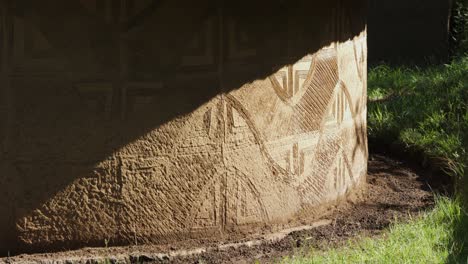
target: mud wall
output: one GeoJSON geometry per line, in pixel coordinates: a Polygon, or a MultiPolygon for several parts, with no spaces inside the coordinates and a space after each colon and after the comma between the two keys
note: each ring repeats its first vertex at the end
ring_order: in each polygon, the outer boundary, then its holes
{"type": "Polygon", "coordinates": [[[0,30],[2,38],[0,187],[0,247],[3,252],[42,251],[83,246],[103,245],[105,239],[112,245],[172,242],[189,238],[217,239],[244,235],[261,230],[267,232],[318,217],[322,208],[359,188],[365,179],[367,159],[366,132],[366,58],[365,1],[297,2],[293,5],[285,1],[251,2],[187,1],[3,1],[0,30]]]}
{"type": "Polygon", "coordinates": [[[432,60],[441,61],[447,60],[449,55],[449,41],[451,4],[452,0],[369,0],[369,7],[368,17],[369,47],[369,61],[372,63],[377,63],[381,61],[385,61],[393,63],[407,62],[422,63],[432,60]]]}

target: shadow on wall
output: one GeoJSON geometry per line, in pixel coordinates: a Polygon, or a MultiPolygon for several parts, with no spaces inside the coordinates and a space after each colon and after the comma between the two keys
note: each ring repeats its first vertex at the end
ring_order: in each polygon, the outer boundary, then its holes
{"type": "Polygon", "coordinates": [[[451,0],[369,0],[368,25],[368,31],[369,63],[377,63],[383,61],[393,63],[430,63],[431,61],[447,61],[449,54],[449,36],[450,26],[449,26],[451,7],[451,0]]]}
{"type": "MultiPolygon", "coordinates": [[[[356,21],[356,17],[365,17],[364,4],[353,1],[288,1],[227,1],[221,6],[219,1],[122,1],[121,5],[102,4],[114,1],[45,0],[41,1],[3,0],[0,32],[2,32],[0,118],[0,172],[0,256],[7,252],[44,251],[56,248],[53,244],[31,245],[21,239],[21,226],[28,226],[24,218],[80,178],[99,178],[100,172],[96,165],[107,160],[113,153],[173,120],[182,119],[213,98],[256,80],[266,78],[280,68],[335,42],[341,42],[359,35],[365,28],[365,21],[356,21]]],[[[94,195],[106,197],[107,203],[100,210],[107,211],[120,185],[110,185],[94,195]]],[[[69,249],[84,245],[75,241],[77,235],[73,238],[63,237],[69,249]]],[[[122,181],[121,171],[101,172],[114,175],[117,182],[122,181]]],[[[86,246],[102,245],[103,241],[87,241],[86,246]]],[[[167,133],[176,133],[178,127],[171,127],[167,133]]],[[[63,227],[73,230],[74,226],[63,227]]],[[[69,218],[77,217],[70,213],[69,218]]]]}

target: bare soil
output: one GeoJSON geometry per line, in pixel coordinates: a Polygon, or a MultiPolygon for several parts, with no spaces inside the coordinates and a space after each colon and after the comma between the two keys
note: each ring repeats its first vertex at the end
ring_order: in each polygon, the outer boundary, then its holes
{"type": "MultiPolygon", "coordinates": [[[[120,262],[123,258],[128,262],[153,263],[250,263],[258,261],[262,263],[277,262],[284,257],[302,253],[311,247],[325,249],[342,245],[350,239],[363,236],[377,236],[395,220],[403,221],[411,215],[413,217],[433,206],[434,202],[433,192],[426,176],[416,168],[398,161],[379,155],[371,155],[368,168],[367,190],[359,200],[360,202],[349,201],[338,206],[322,219],[331,220],[317,227],[291,232],[280,240],[252,245],[242,245],[223,250],[211,246],[209,250],[205,250],[195,253],[188,251],[181,255],[177,256],[162,254],[149,254],[141,252],[163,252],[160,247],[145,246],[139,249],[134,247],[124,247],[104,249],[83,249],[75,251],[37,255],[22,255],[11,258],[0,259],[0,262],[46,262],[58,261],[62,263],[81,263],[120,262]]],[[[168,248],[170,250],[180,250],[178,246],[168,248]]],[[[197,247],[194,243],[191,247],[197,247]]]]}

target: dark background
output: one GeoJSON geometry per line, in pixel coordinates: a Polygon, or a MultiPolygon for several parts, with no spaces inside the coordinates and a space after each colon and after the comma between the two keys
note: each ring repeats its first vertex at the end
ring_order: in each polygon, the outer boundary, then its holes
{"type": "Polygon", "coordinates": [[[369,62],[371,66],[381,62],[385,62],[393,64],[398,64],[402,63],[407,64],[424,64],[448,61],[449,55],[450,17],[452,0],[368,0],[368,42],[369,62]]]}

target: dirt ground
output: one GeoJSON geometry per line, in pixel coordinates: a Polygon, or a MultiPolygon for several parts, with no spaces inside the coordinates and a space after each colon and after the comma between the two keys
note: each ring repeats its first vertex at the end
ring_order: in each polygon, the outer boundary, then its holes
{"type": "Polygon", "coordinates": [[[0,263],[22,263],[27,262],[34,263],[38,262],[47,263],[118,263],[122,262],[145,263],[249,263],[257,261],[264,263],[277,262],[284,257],[299,254],[311,247],[322,249],[339,246],[345,243],[348,239],[358,236],[377,236],[396,219],[403,220],[410,216],[414,216],[434,205],[434,200],[430,185],[423,173],[401,162],[379,155],[371,155],[368,169],[367,190],[360,202],[355,203],[351,202],[345,203],[335,208],[332,213],[323,217],[329,221],[318,222],[318,227],[295,231],[283,235],[280,239],[272,240],[262,239],[241,244],[225,249],[211,245],[207,248],[200,248],[189,251],[181,251],[177,245],[169,249],[180,252],[176,255],[170,254],[142,253],[146,252],[164,252],[158,247],[144,246],[139,248],[135,247],[126,247],[102,249],[84,249],[59,253],[30,255],[22,255],[10,258],[0,259],[0,263]]]}
{"type": "Polygon", "coordinates": [[[291,256],[295,254],[300,254],[309,247],[314,247],[320,249],[325,249],[342,245],[349,239],[358,235],[367,236],[377,236],[396,219],[402,220],[407,219],[410,215],[414,216],[434,205],[434,199],[430,185],[424,176],[419,174],[413,169],[400,162],[382,156],[374,155],[370,157],[368,171],[368,188],[363,201],[356,204],[349,203],[340,205],[333,213],[325,218],[332,220],[331,224],[304,231],[293,232],[281,241],[252,248],[241,248],[225,252],[219,252],[208,254],[203,254],[195,259],[180,259],[179,263],[203,263],[251,263],[257,260],[261,263],[277,262],[286,256],[291,256]]]}

